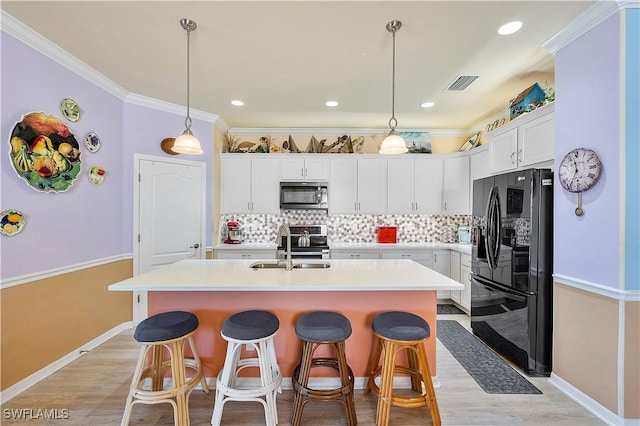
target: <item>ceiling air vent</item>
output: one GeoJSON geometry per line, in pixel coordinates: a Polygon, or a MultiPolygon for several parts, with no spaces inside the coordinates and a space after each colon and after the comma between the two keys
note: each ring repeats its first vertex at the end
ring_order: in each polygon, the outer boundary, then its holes
{"type": "Polygon", "coordinates": [[[472,76],[464,75],[462,76],[458,76],[444,91],[460,91],[464,90],[480,76],[472,76]]]}

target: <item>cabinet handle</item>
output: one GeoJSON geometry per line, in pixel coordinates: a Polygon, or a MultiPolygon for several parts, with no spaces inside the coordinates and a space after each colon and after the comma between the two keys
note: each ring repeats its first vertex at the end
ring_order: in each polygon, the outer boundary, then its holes
{"type": "Polygon", "coordinates": [[[401,257],[406,258],[411,258],[411,255],[409,254],[402,254],[401,257]]]}
{"type": "Polygon", "coordinates": [[[361,204],[358,200],[357,205],[357,210],[360,211],[361,209],[361,204]]]}
{"type": "Polygon", "coordinates": [[[444,209],[446,212],[447,208],[447,203],[445,200],[444,205],[444,209]]]}
{"type": "Polygon", "coordinates": [[[301,176],[304,177],[305,175],[305,169],[303,168],[301,168],[301,176]]]}
{"type": "Polygon", "coordinates": [[[523,150],[521,149],[519,149],[518,152],[518,157],[517,157],[519,162],[520,162],[524,161],[522,159],[522,154],[523,150]]]}
{"type": "Polygon", "coordinates": [[[251,258],[251,254],[241,254],[242,259],[249,259],[251,258]]]}
{"type": "Polygon", "coordinates": [[[249,202],[248,201],[247,206],[248,211],[251,211],[251,202],[249,202]]]}
{"type": "Polygon", "coordinates": [[[510,160],[513,165],[515,165],[515,152],[512,152],[511,157],[510,155],[510,160]]]}
{"type": "Polygon", "coordinates": [[[437,263],[437,253],[434,253],[434,262],[437,263]]]}
{"type": "Polygon", "coordinates": [[[358,258],[361,256],[358,254],[351,254],[350,257],[353,258],[358,258]]]}

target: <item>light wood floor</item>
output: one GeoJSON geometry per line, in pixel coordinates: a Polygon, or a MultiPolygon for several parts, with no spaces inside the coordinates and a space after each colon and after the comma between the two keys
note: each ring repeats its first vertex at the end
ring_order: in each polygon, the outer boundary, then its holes
{"type": "MultiPolygon", "coordinates": [[[[1,406],[0,425],[119,425],[123,407],[138,353],[138,346],[132,338],[132,331],[125,331],[27,390],[1,406]],[[9,409],[31,409],[34,414],[40,409],[64,411],[68,409],[68,418],[55,420],[17,420],[8,418],[9,409]]],[[[540,395],[492,395],[484,392],[439,341],[437,345],[438,375],[441,387],[436,390],[443,425],[600,425],[605,424],[547,382],[547,378],[528,378],[544,393],[540,395]]],[[[225,406],[222,425],[261,425],[265,422],[262,406],[257,403],[228,402],[225,406]]],[[[311,402],[304,408],[303,425],[334,425],[347,424],[340,404],[311,402]]],[[[136,404],[133,410],[131,425],[173,425],[172,409],[169,404],[149,405],[136,404]]],[[[190,414],[192,425],[206,425],[210,423],[215,392],[208,394],[196,389],[190,399],[190,414]]],[[[431,424],[427,407],[411,409],[392,407],[390,424],[406,426],[431,424]]],[[[360,425],[375,425],[376,398],[373,394],[365,395],[360,389],[356,393],[356,409],[360,425]]],[[[294,395],[288,390],[278,397],[279,424],[287,425],[294,395]]],[[[469,328],[469,319],[463,315],[441,315],[438,319],[456,319],[469,328]]]]}

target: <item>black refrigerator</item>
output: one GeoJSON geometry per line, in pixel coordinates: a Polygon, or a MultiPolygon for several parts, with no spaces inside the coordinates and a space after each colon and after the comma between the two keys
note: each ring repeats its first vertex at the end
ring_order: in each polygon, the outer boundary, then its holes
{"type": "Polygon", "coordinates": [[[528,374],[547,376],[551,374],[552,346],[553,179],[553,171],[545,169],[529,169],[480,179],[473,181],[473,218],[471,324],[473,333],[528,374]]]}

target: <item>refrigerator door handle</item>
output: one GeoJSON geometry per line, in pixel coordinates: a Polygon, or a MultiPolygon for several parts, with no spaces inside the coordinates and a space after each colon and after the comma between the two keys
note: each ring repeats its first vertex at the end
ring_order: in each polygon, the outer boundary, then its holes
{"type": "Polygon", "coordinates": [[[494,205],[494,210],[495,236],[496,234],[495,242],[495,246],[494,265],[497,266],[498,260],[500,255],[502,238],[501,210],[501,206],[499,192],[497,186],[493,197],[495,198],[494,205]]]}

